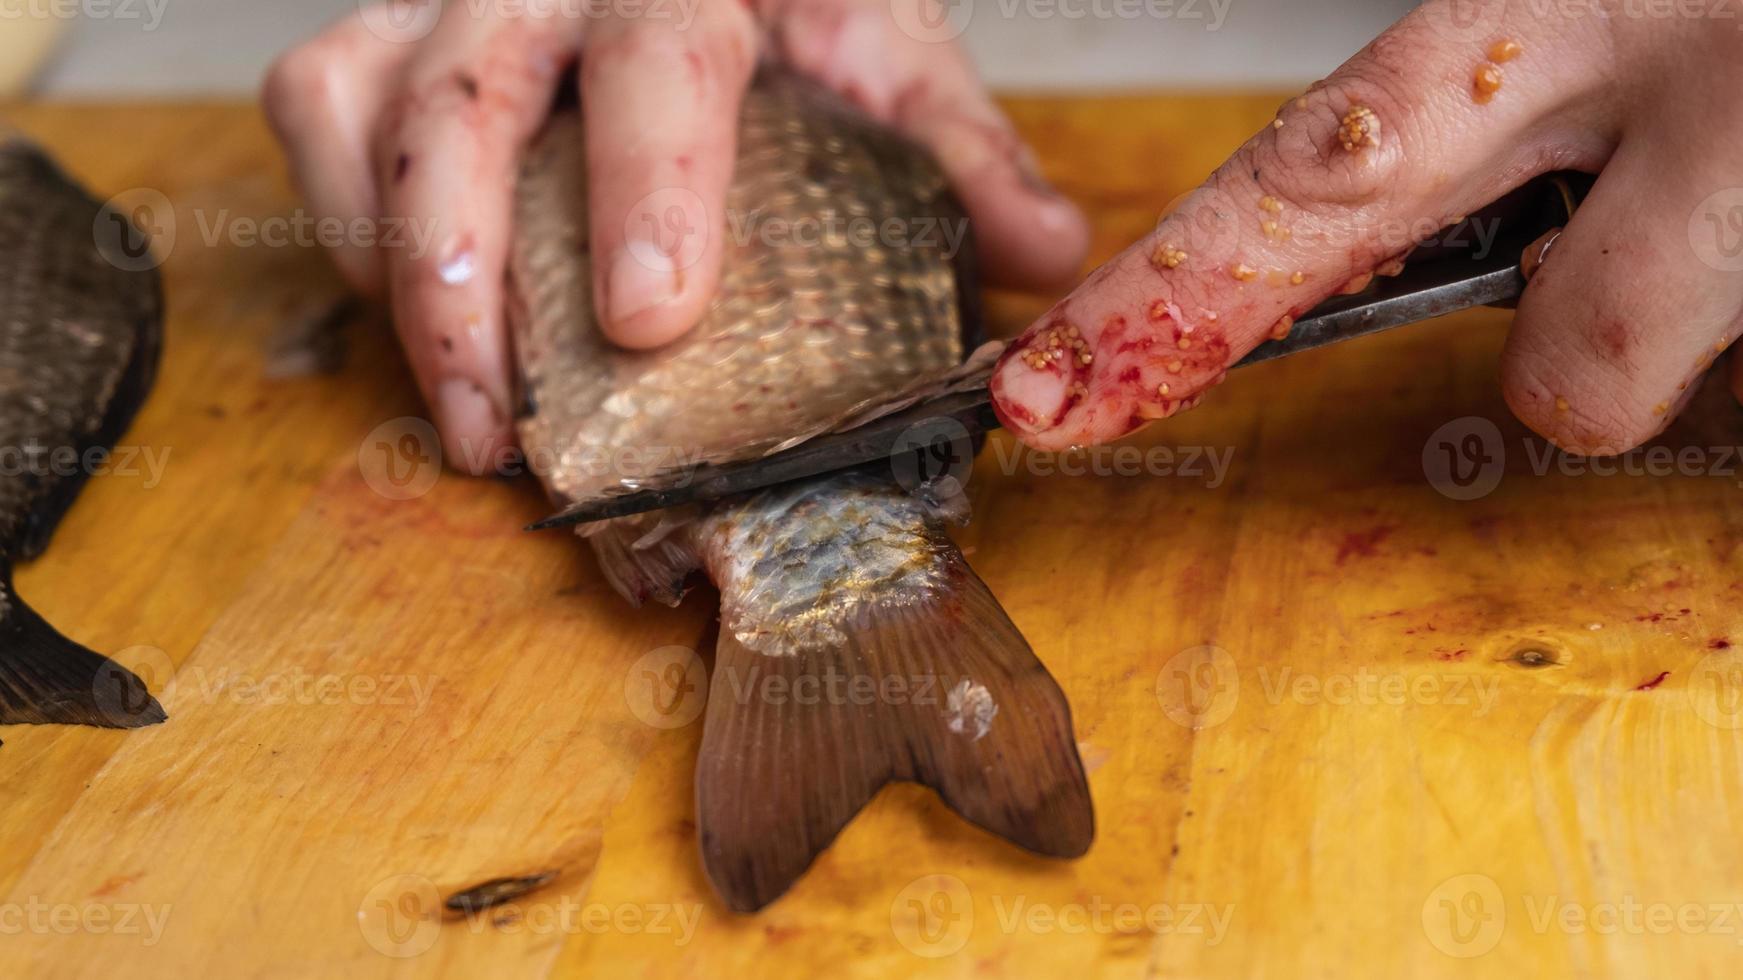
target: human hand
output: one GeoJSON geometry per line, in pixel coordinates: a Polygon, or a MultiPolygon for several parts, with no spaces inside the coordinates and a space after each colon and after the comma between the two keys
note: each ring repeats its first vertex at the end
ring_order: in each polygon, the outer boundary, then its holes
{"type": "Polygon", "coordinates": [[[1103,443],[1195,403],[1240,357],[1324,299],[1391,271],[1416,242],[1542,172],[1565,169],[1602,173],[1590,195],[1544,256],[1520,302],[1500,372],[1506,400],[1522,421],[1570,452],[1623,453],[1659,433],[1692,395],[1700,376],[1738,335],[1743,291],[1743,109],[1733,97],[1743,79],[1743,35],[1733,20],[1651,5],[1531,4],[1510,0],[1428,0],[1300,98],[1291,101],[1149,236],[1112,259],[1038,322],[1008,351],[991,381],[995,408],[1018,437],[1040,449],[1103,443]]]}
{"type": "Polygon", "coordinates": [[[346,280],[363,293],[389,297],[398,333],[453,465],[478,472],[513,438],[502,281],[509,241],[512,188],[521,151],[545,118],[566,68],[580,58],[580,96],[586,118],[594,292],[600,324],[608,337],[625,347],[658,347],[693,327],[715,291],[724,245],[724,200],[733,165],[739,104],[760,55],[774,57],[829,86],[934,151],[975,223],[980,250],[993,279],[1028,285],[1062,284],[1078,273],[1089,235],[1081,214],[1040,179],[1027,151],[953,42],[935,43],[922,28],[922,0],[668,0],[664,2],[553,0],[548,4],[438,3],[367,7],[281,57],[267,76],[262,100],[316,219],[401,221],[431,231],[429,248],[350,242],[335,251],[346,280]],[[671,251],[631,240],[639,227],[664,227],[674,204],[684,209],[682,227],[706,231],[697,261],[682,268],[660,258],[671,251]]]}

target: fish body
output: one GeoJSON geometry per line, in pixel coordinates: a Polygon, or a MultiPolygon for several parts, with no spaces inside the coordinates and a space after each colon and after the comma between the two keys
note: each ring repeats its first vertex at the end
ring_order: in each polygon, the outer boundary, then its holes
{"type": "MultiPolygon", "coordinates": [[[[679,602],[691,573],[702,568],[720,591],[721,621],[695,784],[703,866],[730,907],[751,912],[778,897],[885,782],[910,779],[932,786],[963,816],[1033,851],[1063,856],[1082,854],[1093,837],[1093,816],[1064,695],[944,530],[968,517],[965,500],[947,486],[903,486],[888,465],[787,484],[746,496],[588,527],[582,530],[615,588],[631,601],[679,602]]],[[[659,351],[620,351],[605,340],[593,320],[581,119],[556,115],[530,151],[517,189],[509,306],[525,395],[519,435],[532,467],[558,505],[621,488],[671,468],[760,454],[958,367],[981,338],[965,218],[932,159],[811,82],[765,70],[744,101],[735,174],[720,232],[728,236],[719,293],[693,333],[659,351]]]]}
{"type": "Polygon", "coordinates": [[[159,282],[146,240],[126,217],[93,199],[29,141],[0,133],[0,450],[8,455],[0,464],[0,723],[59,723],[133,728],[165,719],[139,678],[123,667],[61,635],[11,590],[12,565],[41,554],[96,463],[124,432],[152,385],[161,348],[162,308],[159,282]]]}

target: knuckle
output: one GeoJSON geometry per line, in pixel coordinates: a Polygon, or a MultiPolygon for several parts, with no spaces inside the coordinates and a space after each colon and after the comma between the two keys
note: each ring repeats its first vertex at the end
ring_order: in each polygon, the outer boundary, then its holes
{"type": "Polygon", "coordinates": [[[1327,215],[1359,214],[1385,204],[1407,185],[1419,123],[1404,81],[1372,62],[1349,66],[1285,105],[1277,118],[1284,124],[1261,136],[1254,149],[1256,180],[1273,196],[1292,206],[1327,215]]]}
{"type": "Polygon", "coordinates": [[[316,119],[330,112],[336,101],[347,74],[347,61],[339,46],[324,38],[318,38],[291,49],[276,59],[266,72],[262,89],[262,102],[270,123],[282,134],[291,135],[303,131],[316,119]]]}
{"type": "Polygon", "coordinates": [[[1509,352],[1502,365],[1502,391],[1508,406],[1522,423],[1567,451],[1600,456],[1624,453],[1652,439],[1662,428],[1664,417],[1636,388],[1593,373],[1602,369],[1595,365],[1584,365],[1582,378],[1565,361],[1545,352],[1509,352]]]}

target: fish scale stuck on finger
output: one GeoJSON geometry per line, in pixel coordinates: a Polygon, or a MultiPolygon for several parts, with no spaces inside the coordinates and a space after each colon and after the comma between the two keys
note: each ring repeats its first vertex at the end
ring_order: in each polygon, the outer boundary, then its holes
{"type": "Polygon", "coordinates": [[[1372,109],[1364,105],[1354,103],[1343,115],[1337,133],[1338,142],[1346,152],[1359,153],[1369,148],[1378,147],[1382,129],[1380,119],[1372,109]]]}
{"type": "Polygon", "coordinates": [[[1485,62],[1477,68],[1473,80],[1473,98],[1480,104],[1487,104],[1502,89],[1503,73],[1499,65],[1492,62],[1485,62]]]}

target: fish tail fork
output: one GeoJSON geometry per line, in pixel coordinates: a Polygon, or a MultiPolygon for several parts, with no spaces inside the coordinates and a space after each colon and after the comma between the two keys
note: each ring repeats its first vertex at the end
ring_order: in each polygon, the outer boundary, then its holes
{"type": "Polygon", "coordinates": [[[944,594],[922,602],[880,604],[857,611],[840,627],[845,641],[797,656],[770,656],[750,648],[728,630],[721,631],[696,777],[698,824],[703,863],[717,890],[734,911],[753,912],[780,896],[887,782],[902,780],[925,784],[968,821],[1035,853],[1073,858],[1086,852],[1095,834],[1092,805],[1064,694],[983,582],[951,546],[944,594]]]}
{"type": "Polygon", "coordinates": [[[64,724],[114,728],[138,728],[164,721],[167,715],[139,677],[125,667],[61,635],[15,594],[8,569],[0,580],[0,724],[64,724]]]}

